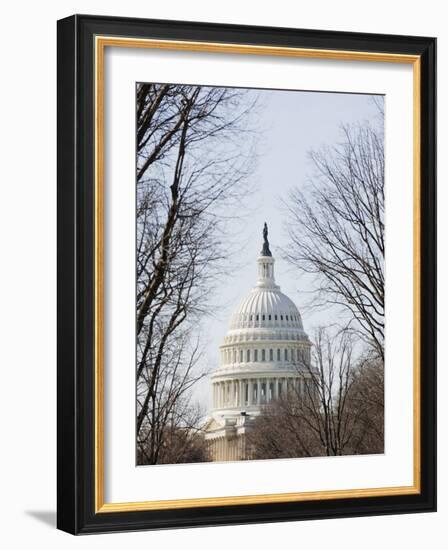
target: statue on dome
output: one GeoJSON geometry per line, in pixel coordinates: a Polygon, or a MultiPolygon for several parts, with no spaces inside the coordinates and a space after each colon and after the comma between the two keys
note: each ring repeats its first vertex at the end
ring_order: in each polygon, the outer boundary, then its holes
{"type": "Polygon", "coordinates": [[[261,254],[263,256],[272,256],[272,254],[269,247],[268,234],[268,227],[266,222],[264,223],[263,234],[263,238],[264,240],[262,249],[261,254]]]}

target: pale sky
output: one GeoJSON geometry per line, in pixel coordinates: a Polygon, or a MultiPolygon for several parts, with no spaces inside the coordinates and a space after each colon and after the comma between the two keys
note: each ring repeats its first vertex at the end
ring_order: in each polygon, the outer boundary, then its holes
{"type": "MultiPolygon", "coordinates": [[[[288,248],[288,239],[283,201],[287,198],[288,190],[295,186],[303,187],[313,172],[313,166],[307,156],[308,151],[327,145],[334,145],[342,140],[340,125],[368,122],[375,124],[380,123],[378,111],[372,100],[372,96],[357,94],[264,90],[259,91],[262,106],[259,115],[262,132],[257,169],[253,177],[253,192],[246,202],[251,214],[243,222],[235,226],[235,230],[240,232],[242,248],[231,256],[235,266],[232,274],[224,278],[213,298],[215,316],[207,319],[202,328],[203,337],[207,343],[202,367],[208,370],[217,368],[219,359],[219,347],[225,335],[231,314],[237,307],[241,299],[249,292],[256,282],[256,259],[261,249],[263,222],[268,222],[270,247],[276,260],[275,269],[276,282],[280,285],[282,291],[294,301],[302,315],[305,331],[311,335],[315,327],[331,323],[328,311],[311,311],[303,307],[309,299],[310,283],[281,258],[280,248],[288,248]]],[[[193,398],[198,401],[208,410],[210,406],[210,379],[206,378],[196,385],[193,398]]]]}

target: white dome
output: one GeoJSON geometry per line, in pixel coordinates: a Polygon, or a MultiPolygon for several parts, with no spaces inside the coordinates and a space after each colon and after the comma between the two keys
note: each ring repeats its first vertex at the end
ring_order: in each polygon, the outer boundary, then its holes
{"type": "Polygon", "coordinates": [[[244,441],[245,434],[251,429],[251,419],[260,414],[265,405],[292,392],[305,397],[311,382],[310,368],[310,352],[311,344],[304,330],[299,310],[291,299],[281,292],[274,278],[274,262],[267,238],[267,228],[266,223],[263,232],[264,242],[261,254],[257,259],[258,269],[258,279],[255,287],[244,297],[231,317],[229,328],[220,347],[221,363],[211,376],[212,390],[212,414],[207,430],[206,439],[211,442],[214,460],[233,460],[249,457],[244,441]]]}
{"type": "Polygon", "coordinates": [[[224,343],[229,343],[244,340],[268,339],[281,340],[285,339],[292,340],[302,340],[307,339],[299,310],[290,298],[280,291],[280,287],[275,283],[274,272],[274,258],[270,255],[262,255],[257,258],[258,270],[258,279],[256,285],[247,296],[243,298],[231,317],[228,331],[224,343]]]}

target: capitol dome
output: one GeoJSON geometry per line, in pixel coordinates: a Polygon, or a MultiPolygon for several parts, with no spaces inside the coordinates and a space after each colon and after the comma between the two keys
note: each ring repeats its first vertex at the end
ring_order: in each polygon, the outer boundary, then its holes
{"type": "Polygon", "coordinates": [[[303,393],[306,381],[310,376],[310,341],[304,330],[300,312],[292,300],[281,292],[275,281],[274,268],[275,261],[269,247],[267,225],[263,232],[264,241],[261,253],[257,259],[258,279],[253,289],[243,298],[231,317],[228,331],[220,348],[222,362],[212,375],[212,413],[206,434],[214,460],[237,460],[248,457],[244,435],[250,427],[250,421],[261,413],[263,407],[293,391],[299,394],[303,393]]]}
{"type": "Polygon", "coordinates": [[[271,288],[261,288],[257,286],[241,302],[238,308],[231,317],[230,327],[232,330],[258,326],[263,327],[275,326],[280,327],[294,328],[303,331],[303,327],[301,317],[299,312],[293,301],[280,291],[279,287],[271,288]]]}

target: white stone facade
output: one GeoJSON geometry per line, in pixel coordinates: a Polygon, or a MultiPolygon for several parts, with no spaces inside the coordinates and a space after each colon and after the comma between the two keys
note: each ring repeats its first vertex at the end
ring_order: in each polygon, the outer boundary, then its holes
{"type": "Polygon", "coordinates": [[[212,374],[212,413],[207,425],[206,435],[212,459],[217,461],[250,459],[250,451],[245,437],[253,419],[260,414],[263,406],[293,389],[302,394],[309,375],[310,352],[311,344],[303,328],[301,316],[295,304],[276,285],[274,275],[274,261],[266,238],[262,254],[258,258],[258,281],[248,296],[244,298],[231,318],[229,330],[221,347],[221,366],[212,374]]]}

